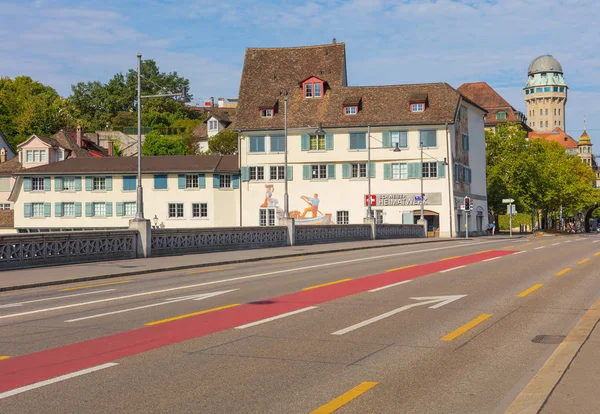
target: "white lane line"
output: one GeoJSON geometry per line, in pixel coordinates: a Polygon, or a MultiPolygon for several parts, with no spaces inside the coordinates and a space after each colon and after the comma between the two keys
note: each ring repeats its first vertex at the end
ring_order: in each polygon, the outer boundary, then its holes
{"type": "Polygon", "coordinates": [[[252,275],[200,283],[191,285],[180,286],[166,289],[122,296],[86,302],[78,303],[31,311],[0,316],[0,319],[3,319],[40,313],[106,302],[156,294],[217,284],[233,282],[275,275],[279,274],[296,272],[319,268],[376,260],[384,258],[401,256],[441,250],[454,249],[461,247],[468,247],[492,243],[506,242],[503,240],[497,240],[495,241],[487,241],[475,243],[464,244],[441,247],[382,255],[342,261],[281,270],[252,275]]]}
{"type": "Polygon", "coordinates": [[[483,262],[488,262],[494,260],[496,260],[502,257],[494,257],[492,258],[491,258],[483,260],[483,262]]]}
{"type": "Polygon", "coordinates": [[[285,313],[272,317],[261,320],[243,325],[235,327],[235,329],[244,329],[258,325],[289,316],[290,316],[310,310],[315,309],[318,307],[316,306],[312,306],[310,307],[304,308],[294,311],[285,313]]]}
{"type": "Polygon", "coordinates": [[[566,240],[568,241],[564,241],[564,243],[569,243],[573,241],[574,240],[566,240]]]}
{"type": "Polygon", "coordinates": [[[600,242],[600,240],[596,240],[592,242],[593,244],[596,243],[600,242]]]}
{"type": "Polygon", "coordinates": [[[440,271],[440,273],[443,273],[451,271],[462,268],[466,267],[466,265],[461,265],[463,266],[460,266],[444,270],[440,271]]]}
{"type": "Polygon", "coordinates": [[[0,399],[3,399],[9,397],[28,391],[42,387],[48,385],[83,375],[97,371],[107,368],[119,365],[118,363],[107,363],[101,365],[74,372],[64,375],[47,380],[39,382],[22,387],[11,390],[0,394],[0,399]]]}
{"type": "Polygon", "coordinates": [[[400,285],[411,282],[413,280],[406,280],[404,281],[403,281],[389,285],[388,285],[370,290],[367,291],[369,292],[375,292],[400,285]]]}
{"type": "Polygon", "coordinates": [[[534,248],[534,250],[537,250],[545,248],[545,246],[542,246],[534,248]]]}
{"type": "Polygon", "coordinates": [[[41,299],[27,301],[15,303],[10,304],[0,305],[0,308],[17,307],[26,304],[45,301],[52,300],[67,298],[93,294],[103,293],[116,290],[117,289],[108,289],[97,291],[77,294],[60,296],[41,299]]]}
{"type": "Polygon", "coordinates": [[[551,246],[555,246],[561,244],[559,243],[555,243],[551,244],[551,246]]]}
{"type": "Polygon", "coordinates": [[[511,254],[515,255],[518,254],[526,253],[526,250],[521,250],[523,251],[519,251],[511,254]]]}

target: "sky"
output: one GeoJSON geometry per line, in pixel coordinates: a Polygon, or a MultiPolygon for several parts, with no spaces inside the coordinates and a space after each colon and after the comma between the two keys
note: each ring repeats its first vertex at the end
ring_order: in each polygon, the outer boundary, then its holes
{"type": "Polygon", "coordinates": [[[81,81],[107,81],[115,74],[136,67],[136,54],[155,60],[163,72],[176,71],[189,80],[195,103],[210,97],[237,98],[245,48],[250,47],[283,47],[332,43],[333,38],[346,44],[349,86],[446,82],[457,88],[464,82],[486,81],[517,109],[525,113],[523,93],[529,63],[538,55],[551,54],[561,63],[569,90],[566,111],[567,133],[578,139],[582,132],[584,114],[587,118],[587,129],[595,145],[594,152],[600,153],[600,39],[597,18],[600,13],[600,3],[596,0],[314,0],[105,0],[101,1],[77,0],[0,0],[0,77],[26,75],[55,88],[63,97],[71,94],[71,85],[81,81]]]}

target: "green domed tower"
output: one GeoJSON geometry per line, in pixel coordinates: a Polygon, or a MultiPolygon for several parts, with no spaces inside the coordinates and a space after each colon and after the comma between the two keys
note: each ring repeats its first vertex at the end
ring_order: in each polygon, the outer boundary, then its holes
{"type": "Polygon", "coordinates": [[[528,81],[524,89],[524,94],[527,111],[528,124],[535,132],[552,132],[556,127],[566,130],[565,121],[565,107],[567,100],[567,86],[564,80],[562,67],[558,61],[550,55],[544,55],[538,57],[531,62],[528,69],[528,81]]]}

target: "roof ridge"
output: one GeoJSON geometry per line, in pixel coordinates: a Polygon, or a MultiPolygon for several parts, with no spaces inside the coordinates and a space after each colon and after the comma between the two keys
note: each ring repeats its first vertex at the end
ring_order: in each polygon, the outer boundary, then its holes
{"type": "Polygon", "coordinates": [[[249,47],[245,49],[248,51],[249,50],[282,50],[303,49],[320,48],[330,46],[334,46],[345,45],[345,42],[335,42],[337,43],[322,44],[318,45],[301,46],[281,47],[253,48],[249,47]]]}

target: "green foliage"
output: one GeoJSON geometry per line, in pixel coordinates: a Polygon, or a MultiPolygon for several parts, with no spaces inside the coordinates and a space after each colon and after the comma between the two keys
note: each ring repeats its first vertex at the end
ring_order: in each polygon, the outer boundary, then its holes
{"type": "Polygon", "coordinates": [[[193,146],[192,142],[193,138],[191,134],[182,134],[173,136],[163,135],[156,131],[153,131],[145,135],[145,140],[142,146],[142,153],[144,156],[167,155],[190,155],[194,154],[193,146]]]}
{"type": "Polygon", "coordinates": [[[121,130],[125,127],[137,127],[137,117],[136,113],[132,112],[128,112],[122,111],[123,112],[118,112],[116,116],[112,120],[112,129],[117,130],[123,131],[121,130]]]}
{"type": "Polygon", "coordinates": [[[113,141],[113,156],[120,157],[124,156],[123,155],[123,150],[122,150],[120,141],[113,141]]]}
{"type": "Polygon", "coordinates": [[[236,154],[238,150],[238,135],[236,132],[229,130],[223,130],[208,140],[208,154],[227,155],[236,154]]]}
{"type": "MultiPolygon", "coordinates": [[[[518,227],[521,225],[531,226],[531,213],[518,213],[512,217],[512,224],[513,228],[518,227]]],[[[499,229],[502,230],[509,230],[510,223],[509,216],[505,214],[498,217],[499,229]]]]}

